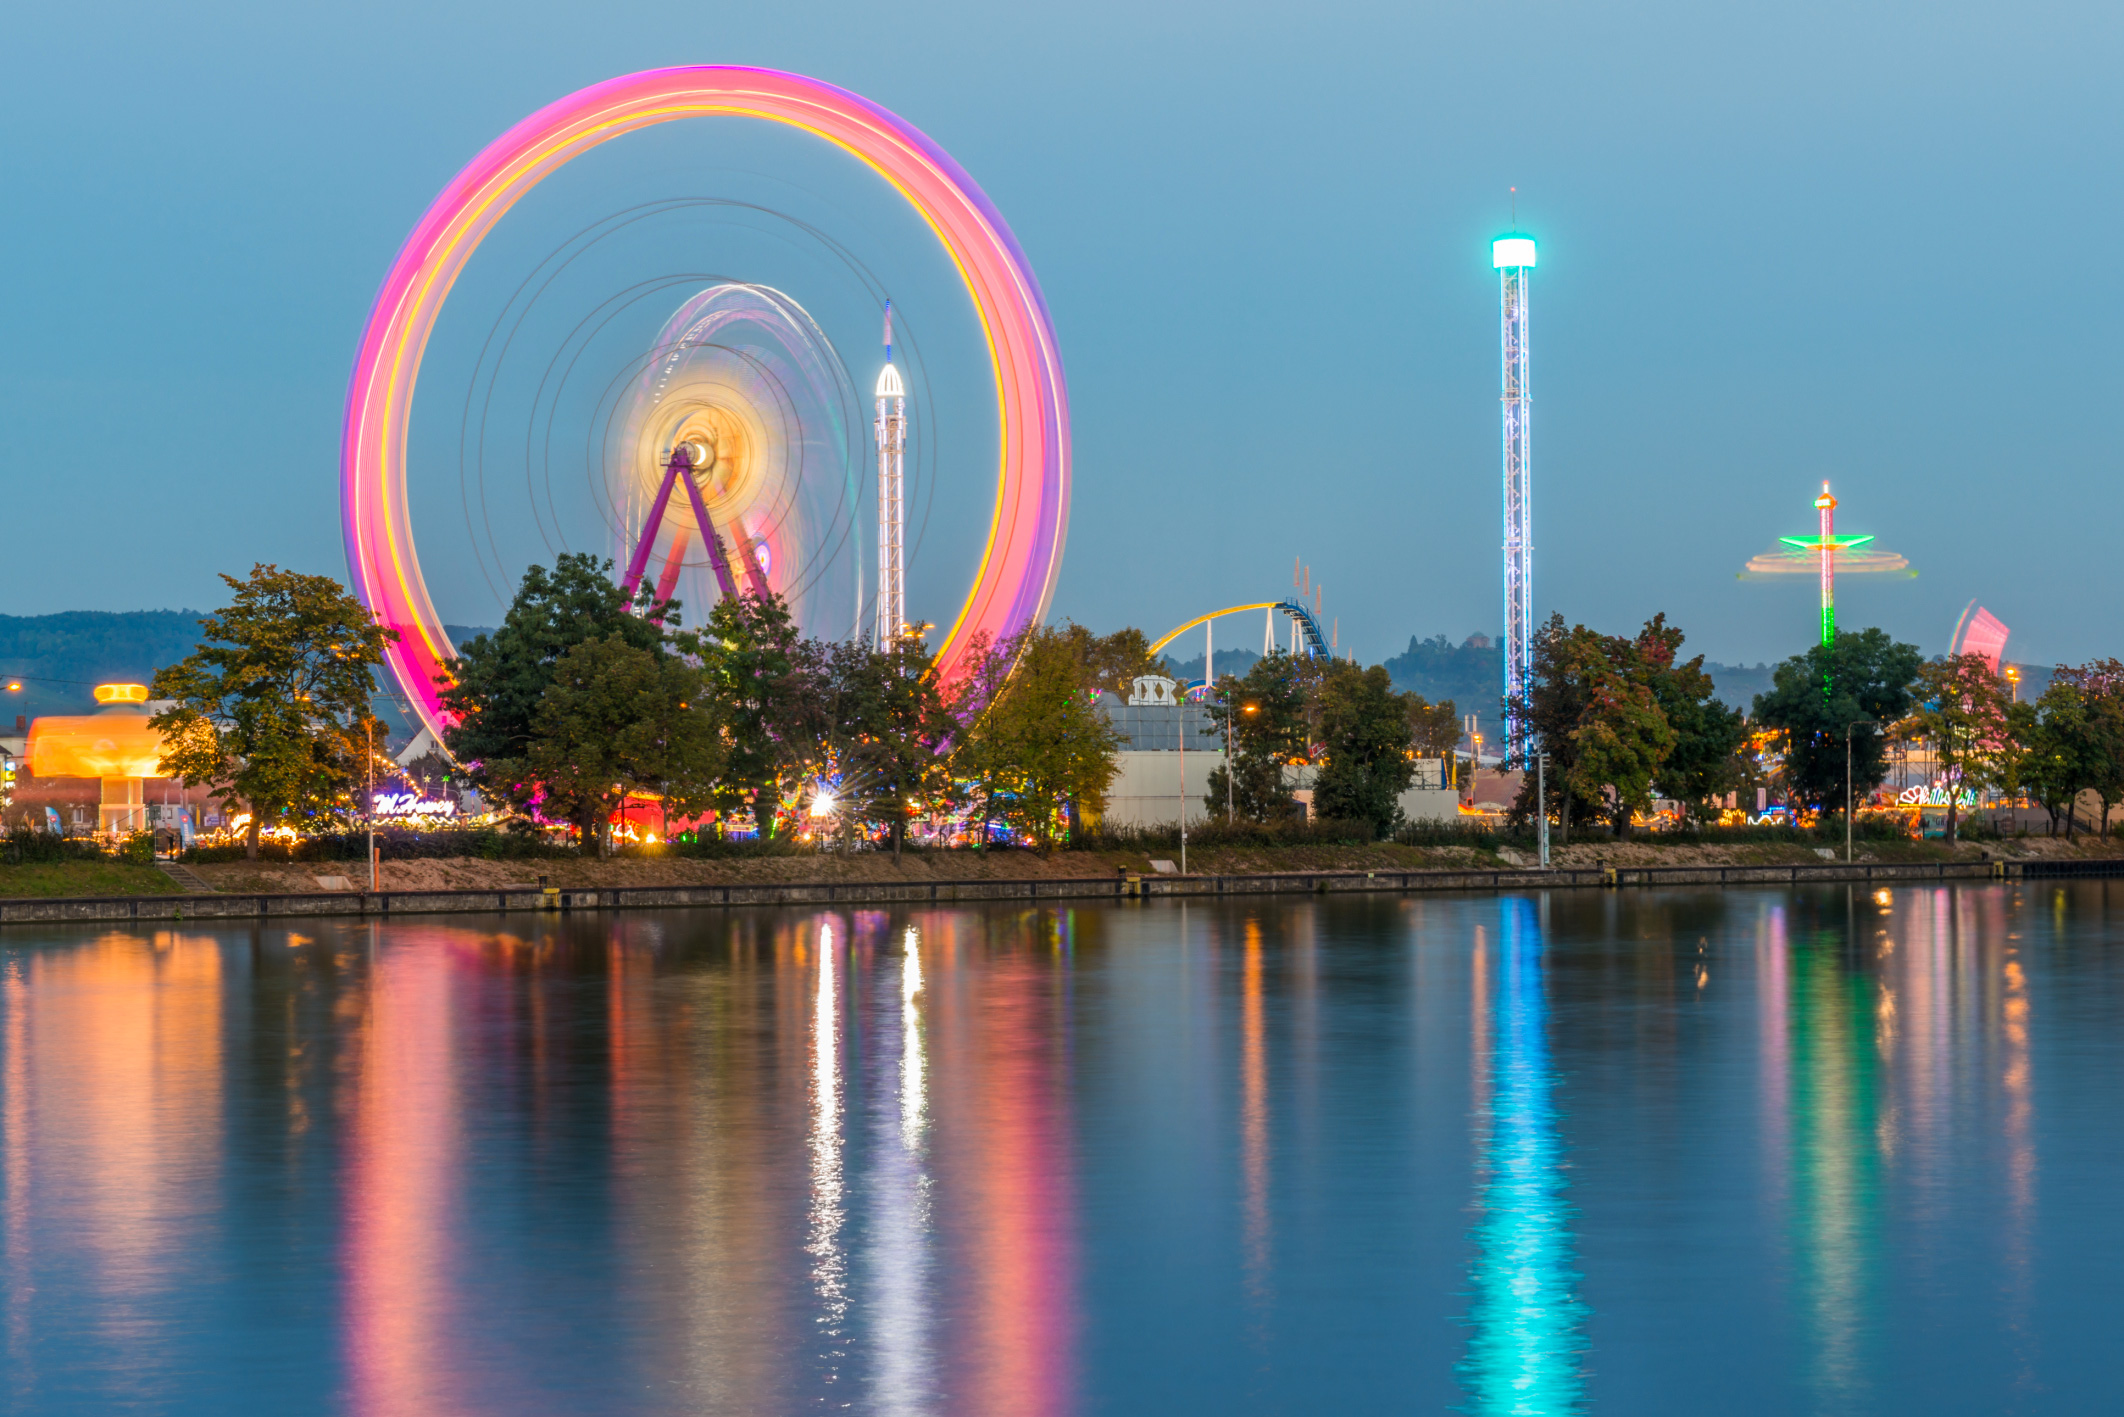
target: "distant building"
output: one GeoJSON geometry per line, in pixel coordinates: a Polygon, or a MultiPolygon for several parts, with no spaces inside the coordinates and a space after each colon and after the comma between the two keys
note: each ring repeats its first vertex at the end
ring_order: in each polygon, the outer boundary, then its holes
{"type": "Polygon", "coordinates": [[[176,826],[187,810],[195,826],[215,824],[219,808],[204,788],[193,788],[157,775],[162,738],[149,721],[161,706],[148,703],[145,685],[107,683],[94,691],[101,708],[92,714],[41,716],[30,722],[14,757],[15,770],[5,814],[6,826],[58,830],[67,834],[122,834],[161,825],[176,826]]]}
{"type": "MultiPolygon", "coordinates": [[[[1119,826],[1172,825],[1180,820],[1183,803],[1189,824],[1217,815],[1206,801],[1211,774],[1225,764],[1223,734],[1205,704],[1179,701],[1172,693],[1174,681],[1155,678],[1136,681],[1136,691],[1126,700],[1111,692],[1101,692],[1098,707],[1123,741],[1118,756],[1120,769],[1109,789],[1104,822],[1119,826]]],[[[1458,794],[1444,784],[1444,763],[1436,758],[1419,760],[1412,786],[1399,798],[1403,814],[1409,820],[1452,819],[1458,814],[1458,794]]],[[[1315,768],[1303,765],[1287,771],[1293,797],[1310,815],[1315,768]]]]}

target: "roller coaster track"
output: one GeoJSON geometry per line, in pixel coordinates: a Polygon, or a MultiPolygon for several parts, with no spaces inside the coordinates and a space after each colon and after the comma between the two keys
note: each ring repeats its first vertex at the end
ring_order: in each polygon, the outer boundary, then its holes
{"type": "Polygon", "coordinates": [[[1213,611],[1190,620],[1170,631],[1149,647],[1149,653],[1154,656],[1175,639],[1189,630],[1221,616],[1258,609],[1280,611],[1301,625],[1310,651],[1313,655],[1324,658],[1330,655],[1327,639],[1312,612],[1300,602],[1286,600],[1237,605],[1213,611]]]}

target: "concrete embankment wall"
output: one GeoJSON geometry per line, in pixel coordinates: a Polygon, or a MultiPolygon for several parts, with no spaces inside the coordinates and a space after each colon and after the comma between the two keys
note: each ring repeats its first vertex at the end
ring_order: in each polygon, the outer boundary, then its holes
{"type": "Polygon", "coordinates": [[[1939,881],[2124,875],[2124,857],[2113,861],[2029,863],[1992,861],[1751,866],[1623,867],[1602,869],[1330,871],[1217,876],[1163,876],[913,882],[867,882],[603,888],[225,894],[0,900],[0,924],[41,922],[230,921],[311,916],[397,917],[438,914],[748,906],[901,905],[1263,895],[1539,890],[1565,888],[1819,883],[1914,884],[1939,881]]]}

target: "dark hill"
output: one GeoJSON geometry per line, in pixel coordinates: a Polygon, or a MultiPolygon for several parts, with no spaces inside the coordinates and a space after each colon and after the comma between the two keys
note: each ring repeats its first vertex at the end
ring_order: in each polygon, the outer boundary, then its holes
{"type": "Polygon", "coordinates": [[[13,731],[13,716],[93,711],[93,685],[113,681],[148,682],[157,668],[183,658],[196,647],[201,612],[185,610],[121,612],[69,612],[33,617],[0,616],[0,673],[23,684],[22,692],[3,695],[13,706],[0,721],[0,730],[13,731]]]}

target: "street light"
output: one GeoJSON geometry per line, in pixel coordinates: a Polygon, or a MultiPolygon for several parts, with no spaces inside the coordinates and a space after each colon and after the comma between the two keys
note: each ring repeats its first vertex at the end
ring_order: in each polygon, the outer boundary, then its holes
{"type": "Polygon", "coordinates": [[[1847,789],[1846,816],[1846,865],[1852,864],[1853,780],[1851,730],[1861,724],[1872,724],[1878,726],[1877,721],[1870,718],[1859,718],[1846,724],[1847,789]]]}
{"type": "Polygon", "coordinates": [[[1549,825],[1546,814],[1545,797],[1545,771],[1550,757],[1545,751],[1537,755],[1537,806],[1540,868],[1544,870],[1550,869],[1550,848],[1549,825]]]}
{"type": "MultiPolygon", "coordinates": [[[[1235,822],[1235,769],[1234,746],[1232,727],[1233,720],[1227,714],[1227,754],[1228,826],[1235,822]]],[[[1241,713],[1251,715],[1258,711],[1258,704],[1249,703],[1241,706],[1241,713]]]]}

